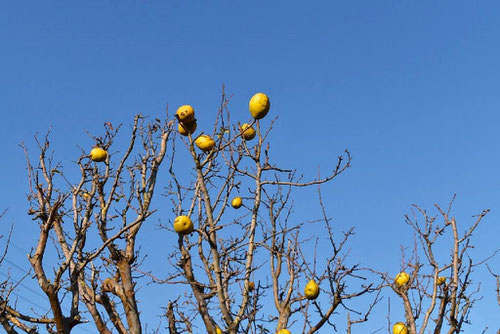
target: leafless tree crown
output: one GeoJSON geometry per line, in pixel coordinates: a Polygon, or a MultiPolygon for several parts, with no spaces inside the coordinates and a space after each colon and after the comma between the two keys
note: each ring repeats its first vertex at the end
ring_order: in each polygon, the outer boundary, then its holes
{"type": "Polygon", "coordinates": [[[38,226],[38,240],[28,256],[33,275],[51,307],[45,315],[34,315],[13,301],[10,294],[17,286],[8,278],[1,285],[0,322],[7,333],[37,333],[42,326],[50,333],[69,333],[80,324],[92,321],[99,333],[141,333],[145,330],[137,297],[138,283],[146,281],[175,287],[183,293],[170,300],[165,299],[163,312],[169,333],[285,333],[291,327],[308,334],[330,332],[343,320],[349,334],[356,324],[366,322],[374,307],[381,299],[382,287],[390,287],[402,300],[409,333],[441,333],[446,324],[448,333],[460,333],[468,320],[468,314],[477,297],[471,277],[475,267],[483,262],[473,261],[468,254],[473,233],[487,212],[482,212],[466,232],[461,232],[449,211],[436,206],[439,216],[429,216],[425,210],[415,206],[416,214],[405,219],[416,235],[415,250],[410,260],[404,260],[402,268],[411,276],[407,283],[398,286],[387,273],[365,268],[349,258],[353,228],[343,231],[334,227],[322,198],[321,185],[332,181],[351,165],[351,156],[347,150],[338,157],[329,174],[307,180],[294,170],[279,166],[272,160],[269,136],[276,120],[271,120],[272,110],[265,120],[251,119],[245,129],[231,118],[229,99],[224,92],[214,122],[207,125],[181,122],[180,118],[151,119],[137,114],[129,130],[105,122],[103,136],[91,136],[93,144],[108,152],[94,161],[86,148],[74,162],[79,172],[74,175],[64,169],[50,148],[49,135],[37,140],[37,157],[22,144],[27,158],[29,215],[38,226]],[[162,217],[164,232],[177,242],[164,252],[169,264],[167,276],[158,277],[151,268],[142,269],[137,236],[157,209],[157,204],[167,208],[162,217]],[[301,187],[317,187],[317,219],[307,220],[294,217],[293,210],[294,195],[301,187]],[[434,248],[444,233],[452,236],[451,255],[444,263],[436,257],[434,248]],[[195,226],[184,233],[176,233],[171,224],[180,215],[187,216],[195,226]],[[198,149],[196,140],[202,133],[214,139],[214,148],[198,149]],[[351,307],[351,300],[364,298],[366,307],[360,311],[351,307]],[[127,131],[128,143],[116,142],[118,132],[127,131]],[[161,171],[166,176],[167,184],[156,184],[161,171]],[[303,292],[308,281],[315,290],[311,295],[303,292]],[[230,205],[235,197],[240,197],[243,205],[230,205]],[[255,132],[255,138],[245,131],[251,127],[255,132]],[[317,233],[306,233],[313,228],[317,233]]]}

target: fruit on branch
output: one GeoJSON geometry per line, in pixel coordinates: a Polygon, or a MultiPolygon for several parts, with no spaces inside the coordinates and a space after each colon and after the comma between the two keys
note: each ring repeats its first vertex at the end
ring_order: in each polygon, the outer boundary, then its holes
{"type": "Polygon", "coordinates": [[[217,326],[216,329],[216,334],[223,334],[222,330],[217,326]]]}
{"type": "Polygon", "coordinates": [[[235,197],[231,202],[231,206],[236,209],[240,208],[242,205],[242,201],[241,197],[235,197]]]}
{"type": "Polygon", "coordinates": [[[91,160],[97,162],[101,162],[105,161],[108,155],[107,151],[102,148],[98,147],[96,147],[92,149],[90,153],[91,157],[91,160]]]}
{"type": "Polygon", "coordinates": [[[241,125],[240,130],[242,133],[242,137],[246,140],[251,140],[256,137],[256,133],[255,129],[248,124],[246,123],[245,123],[241,125]]]}
{"type": "Polygon", "coordinates": [[[446,277],[442,276],[441,276],[437,278],[437,285],[441,285],[445,283],[446,281],[446,277]]]}
{"type": "Polygon", "coordinates": [[[186,136],[189,134],[193,134],[197,127],[197,123],[196,120],[193,121],[189,123],[185,122],[179,122],[178,126],[178,130],[181,135],[186,136]]]}
{"type": "Polygon", "coordinates": [[[290,333],[292,332],[287,329],[281,329],[281,330],[276,333],[279,334],[292,334],[290,333]]]}
{"type": "Polygon", "coordinates": [[[318,297],[320,290],[319,291],[319,286],[315,281],[311,279],[306,285],[304,291],[304,295],[305,295],[307,299],[312,300],[316,299],[318,297]]]}
{"type": "Polygon", "coordinates": [[[270,103],[269,99],[267,95],[263,93],[256,93],[251,99],[249,103],[249,110],[252,116],[256,119],[261,119],[266,116],[269,111],[270,107],[270,103]]]}
{"type": "Polygon", "coordinates": [[[406,326],[403,322],[398,322],[393,325],[393,334],[408,334],[408,330],[406,326]]]}
{"type": "Polygon", "coordinates": [[[213,139],[210,136],[206,135],[200,135],[195,141],[196,146],[200,149],[204,151],[208,151],[212,150],[215,145],[215,143],[213,139]]]}
{"type": "Polygon", "coordinates": [[[410,275],[405,272],[400,272],[395,278],[395,284],[398,286],[403,286],[407,284],[410,279],[410,275]]]}
{"type": "Polygon", "coordinates": [[[252,281],[250,281],[248,285],[248,289],[251,293],[254,289],[255,291],[255,283],[252,281]]]}
{"type": "Polygon", "coordinates": [[[177,109],[176,116],[179,121],[189,123],[193,121],[194,119],[194,110],[192,106],[188,105],[182,105],[177,109]]]}
{"type": "Polygon", "coordinates": [[[191,220],[188,216],[181,215],[175,218],[173,226],[175,231],[180,234],[183,235],[189,234],[189,233],[193,232],[194,228],[194,226],[191,220]]]}
{"type": "Polygon", "coordinates": [[[92,196],[87,192],[83,192],[82,197],[86,200],[87,200],[92,196]]]}

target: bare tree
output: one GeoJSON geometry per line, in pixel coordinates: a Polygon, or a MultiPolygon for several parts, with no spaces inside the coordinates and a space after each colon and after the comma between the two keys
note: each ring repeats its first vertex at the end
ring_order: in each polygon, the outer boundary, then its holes
{"type": "MultiPolygon", "coordinates": [[[[190,154],[194,171],[191,179],[180,174],[177,169],[185,173],[186,165],[176,166],[173,158],[169,170],[172,181],[167,192],[173,208],[173,217],[181,215],[191,216],[197,227],[191,235],[179,235],[177,250],[171,253],[172,274],[161,282],[171,284],[183,284],[190,287],[188,298],[172,301],[167,310],[170,333],[192,332],[193,319],[186,318],[185,314],[198,314],[208,333],[269,333],[284,329],[301,320],[304,333],[315,333],[326,324],[336,327],[330,320],[338,306],[348,307],[344,304],[349,300],[374,290],[373,284],[367,282],[358,264],[348,266],[346,243],[353,234],[353,229],[347,230],[338,241],[334,236],[333,229],[320,197],[321,219],[313,222],[292,222],[293,194],[297,188],[320,185],[331,181],[350,166],[351,158],[348,151],[340,157],[329,175],[306,181],[293,170],[280,167],[271,161],[268,137],[275,121],[264,123],[257,119],[243,125],[231,123],[231,114],[228,108],[229,99],[224,94],[213,127],[208,134],[215,139],[215,147],[206,153],[197,151],[194,137],[188,134],[183,146],[190,154]],[[326,237],[321,241],[330,244],[331,253],[320,265],[318,257],[304,254],[304,247],[317,247],[318,240],[302,239],[301,232],[306,225],[314,225],[314,229],[321,229],[326,237]],[[310,278],[321,286],[322,296],[319,300],[308,300],[301,292],[310,278]],[[244,203],[242,210],[236,211],[229,206],[234,196],[242,196],[244,203]],[[261,306],[269,295],[275,307],[275,313],[269,313],[261,306]],[[359,288],[349,292],[347,281],[361,281],[359,288]],[[246,137],[245,130],[250,127],[255,130],[255,139],[246,137]],[[181,308],[185,310],[178,317],[174,311],[181,308]],[[302,315],[292,320],[293,315],[302,315]]],[[[182,154],[176,143],[172,155],[182,154]]]]}
{"type": "Polygon", "coordinates": [[[406,215],[406,223],[415,231],[416,239],[411,258],[407,262],[403,257],[402,273],[408,273],[408,282],[395,280],[385,273],[383,279],[401,299],[404,307],[406,322],[409,333],[418,333],[422,334],[430,331],[434,333],[460,333],[469,321],[468,316],[473,305],[477,301],[480,284],[473,281],[474,269],[486,261],[476,261],[470,256],[469,251],[473,247],[472,240],[473,234],[489,210],[485,210],[475,217],[474,221],[466,230],[461,231],[456,219],[450,215],[455,196],[446,210],[435,204],[438,214],[433,216],[417,205],[412,206],[415,210],[412,215],[406,215]],[[446,256],[442,256],[442,251],[448,245],[450,251],[446,256]],[[423,258],[418,255],[424,253],[423,258]]]}
{"type": "Polygon", "coordinates": [[[291,327],[309,334],[336,329],[340,319],[346,319],[347,333],[351,333],[353,326],[367,321],[374,307],[381,299],[382,287],[389,285],[402,300],[410,333],[423,333],[430,328],[437,334],[449,325],[448,333],[459,333],[466,322],[477,293],[472,280],[474,267],[484,262],[474,262],[468,254],[474,232],[488,211],[482,212],[468,229],[461,233],[455,219],[450,216],[451,205],[446,211],[437,206],[439,216],[429,216],[425,210],[415,206],[417,215],[405,217],[416,234],[415,252],[402,269],[410,271],[409,281],[397,286],[387,274],[382,274],[382,283],[377,283],[372,271],[349,258],[354,228],[342,231],[328,214],[320,188],[331,182],[350,167],[351,157],[347,150],[338,157],[328,174],[307,179],[296,171],[274,163],[268,139],[277,119],[262,121],[262,115],[256,115],[244,124],[232,120],[228,99],[223,90],[220,106],[213,122],[194,133],[198,125],[191,107],[184,105],[174,119],[150,119],[138,114],[127,132],[127,143],[117,140],[121,127],[105,123],[103,136],[89,136],[97,148],[89,154],[86,148],[74,163],[78,170],[76,174],[65,169],[51,150],[48,134],[40,140],[36,137],[36,157],[23,145],[27,161],[29,214],[38,226],[38,240],[28,256],[34,277],[46,297],[50,308],[45,315],[31,315],[16,304],[11,295],[17,284],[8,278],[0,286],[0,323],[8,333],[37,333],[42,325],[51,333],[69,333],[81,323],[92,322],[100,333],[141,334],[146,328],[138,304],[137,272],[155,283],[178,287],[179,295],[163,304],[169,333],[287,333],[291,327]],[[161,226],[178,241],[165,255],[170,263],[167,276],[159,278],[150,268],[142,269],[137,236],[156,211],[158,202],[170,212],[168,223],[161,226]],[[317,187],[317,217],[305,219],[294,214],[295,194],[305,187],[317,187]],[[443,235],[451,234],[451,252],[447,260],[436,256],[435,248],[443,235]],[[157,185],[159,168],[166,163],[167,184],[157,185]],[[363,310],[352,307],[354,298],[366,302],[363,310]],[[164,190],[164,197],[152,201],[159,188],[164,190]],[[182,221],[187,227],[183,230],[174,225],[182,221]]]}
{"type": "MultiPolygon", "coordinates": [[[[268,137],[275,120],[270,121],[266,131],[258,116],[247,124],[231,123],[227,97],[223,91],[221,104],[209,134],[215,139],[213,148],[203,148],[192,134],[196,128],[191,116],[178,115],[179,131],[186,136],[183,147],[173,128],[174,120],[150,120],[140,115],[136,116],[130,130],[128,145],[115,141],[121,127],[106,123],[104,136],[90,136],[97,148],[89,155],[86,149],[75,162],[80,174],[74,175],[66,171],[50,149],[49,134],[40,140],[35,136],[39,155],[34,159],[23,143],[28,169],[30,215],[39,225],[38,242],[28,256],[34,275],[50,306],[47,316],[35,317],[22,314],[10,306],[7,292],[2,300],[2,325],[11,333],[15,327],[27,332],[36,332],[40,323],[51,333],[69,333],[77,326],[91,319],[100,333],[141,333],[143,329],[137,297],[135,271],[148,275],[157,282],[187,285],[190,291],[186,298],[180,297],[167,303],[165,315],[172,333],[195,332],[200,324],[210,333],[257,333],[285,329],[301,318],[293,315],[303,314],[304,332],[314,333],[326,324],[334,326],[330,319],[339,305],[348,308],[346,301],[374,290],[373,285],[364,278],[359,264],[348,265],[346,243],[353,234],[353,228],[336,237],[320,197],[321,218],[313,222],[291,223],[290,219],[293,206],[292,195],[295,189],[330,182],[350,166],[351,158],[348,150],[337,162],[330,174],[305,182],[294,170],[284,169],[271,163],[268,137]],[[160,281],[147,271],[140,271],[136,241],[142,226],[156,210],[150,205],[156,190],[158,171],[166,155],[169,160],[170,183],[166,187],[174,218],[180,215],[192,216],[197,228],[191,235],[178,234],[178,250],[172,250],[172,275],[160,281]],[[325,260],[307,254],[311,245],[318,248],[318,242],[327,242],[333,251],[325,260]],[[320,299],[307,299],[302,292],[307,281],[313,279],[322,292],[320,299]],[[326,238],[301,237],[301,231],[308,223],[322,229],[326,238]],[[262,302],[269,294],[277,310],[271,314],[263,313],[262,302]],[[192,171],[184,165],[178,170],[178,156],[187,152],[192,162],[192,171]],[[231,209],[230,203],[237,194],[242,196],[242,210],[231,209]],[[357,289],[347,288],[349,280],[360,281],[357,289]]],[[[364,320],[349,321],[349,326],[364,320]]]]}
{"type": "MultiPolygon", "coordinates": [[[[22,323],[45,324],[49,333],[69,333],[74,327],[83,322],[81,307],[85,307],[100,333],[138,333],[142,331],[139,310],[137,304],[135,283],[132,273],[133,267],[137,262],[136,238],[142,226],[155,210],[150,207],[155,188],[158,170],[164,158],[171,131],[172,122],[156,120],[149,122],[142,116],[137,115],[131,129],[129,143],[122,153],[114,153],[102,162],[93,162],[87,153],[83,152],[76,162],[80,172],[79,180],[73,184],[65,175],[62,166],[56,163],[50,148],[48,134],[41,142],[37,139],[39,155],[34,164],[24,144],[28,168],[29,190],[28,199],[31,205],[29,213],[39,225],[40,230],[37,244],[28,257],[39,285],[50,303],[50,318],[36,318],[24,315],[10,308],[5,297],[3,327],[14,334],[13,325],[27,332],[36,331],[22,323]],[[69,312],[64,312],[63,304],[69,308],[69,312]]],[[[114,140],[119,130],[106,122],[104,137],[92,137],[96,145],[107,152],[113,149],[114,140]]]]}

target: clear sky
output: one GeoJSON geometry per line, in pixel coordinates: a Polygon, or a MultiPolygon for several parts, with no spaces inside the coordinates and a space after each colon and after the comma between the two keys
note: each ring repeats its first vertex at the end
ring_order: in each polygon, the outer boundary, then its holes
{"type": "MultiPolygon", "coordinates": [[[[14,222],[14,246],[8,254],[8,260],[26,270],[29,266],[25,256],[39,230],[27,215],[27,185],[24,154],[17,144],[23,141],[34,150],[33,133],[44,133],[52,126],[51,142],[59,160],[67,167],[79,154],[78,146],[91,146],[85,130],[99,134],[104,122],[129,124],[136,113],[161,115],[166,104],[176,106],[188,103],[205,112],[196,114],[200,121],[210,121],[218,105],[222,83],[233,96],[231,107],[244,113],[249,98],[258,91],[266,92],[272,99],[272,114],[280,116],[271,140],[274,159],[283,166],[295,168],[313,178],[319,168],[326,173],[346,147],[353,155],[352,168],[323,190],[329,213],[341,229],[357,226],[351,254],[358,262],[390,273],[399,271],[400,245],[412,245],[413,234],[402,218],[414,202],[430,209],[435,202],[444,205],[457,193],[454,213],[462,227],[472,222],[472,216],[489,207],[492,211],[474,236],[477,257],[486,256],[498,247],[500,197],[499,118],[500,98],[500,3],[496,1],[379,1],[320,1],[305,5],[303,1],[104,1],[2,1],[0,5],[0,142],[2,154],[0,180],[0,210],[9,208],[0,226],[3,235],[14,222]]],[[[473,323],[465,332],[478,333],[488,324],[492,334],[498,327],[499,306],[495,304],[493,279],[480,267],[474,283],[481,283],[482,299],[472,313],[473,323]]],[[[318,208],[307,190],[298,191],[297,218],[318,217],[318,208]]],[[[174,246],[174,236],[152,229],[146,231],[162,251],[174,246]]],[[[385,299],[365,329],[385,327],[385,299]]],[[[43,305],[43,298],[26,288],[21,293],[32,303],[43,305]]],[[[157,326],[159,310],[147,310],[152,327],[157,326]]],[[[400,305],[395,295],[387,291],[394,312],[400,305]]],[[[498,256],[489,263],[500,273],[498,256]]],[[[20,269],[12,266],[12,276],[22,276],[20,269]]]]}

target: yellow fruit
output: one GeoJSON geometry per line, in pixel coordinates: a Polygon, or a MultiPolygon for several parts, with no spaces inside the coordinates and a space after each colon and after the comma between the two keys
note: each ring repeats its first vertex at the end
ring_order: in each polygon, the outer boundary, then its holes
{"type": "Polygon", "coordinates": [[[182,235],[185,235],[190,233],[193,232],[194,228],[193,224],[191,220],[188,216],[181,215],[177,217],[176,218],[173,225],[176,232],[182,235]]]}
{"type": "Polygon", "coordinates": [[[206,135],[200,135],[195,141],[196,146],[200,149],[204,151],[211,151],[215,144],[214,140],[210,137],[211,136],[206,135]]]}
{"type": "Polygon", "coordinates": [[[440,285],[444,284],[446,281],[446,277],[442,276],[441,276],[437,278],[437,284],[440,285]]]}
{"type": "Polygon", "coordinates": [[[86,200],[88,200],[91,196],[89,193],[85,192],[82,194],[82,197],[86,200]]]}
{"type": "Polygon", "coordinates": [[[304,294],[308,300],[309,299],[312,300],[317,298],[320,292],[318,284],[313,280],[311,279],[306,285],[304,290],[304,294]]]}
{"type": "Polygon", "coordinates": [[[240,208],[242,205],[242,201],[241,197],[235,197],[231,202],[231,206],[236,209],[240,208]]]}
{"type": "Polygon", "coordinates": [[[410,279],[410,275],[405,272],[401,272],[396,276],[395,281],[396,285],[401,286],[403,286],[407,284],[410,279]]]}
{"type": "Polygon", "coordinates": [[[176,115],[179,121],[188,123],[194,120],[194,110],[192,106],[188,105],[183,105],[177,109],[176,115]]]}
{"type": "Polygon", "coordinates": [[[101,162],[105,161],[108,155],[107,151],[99,147],[96,147],[92,149],[90,153],[91,157],[92,160],[96,162],[101,162]]]}
{"type": "Polygon", "coordinates": [[[399,323],[394,324],[393,329],[393,334],[408,334],[408,330],[405,324],[401,322],[397,322],[399,323]]]}
{"type": "Polygon", "coordinates": [[[216,329],[216,334],[223,334],[222,330],[218,327],[216,329]]]}
{"type": "Polygon", "coordinates": [[[260,119],[266,116],[269,111],[270,107],[270,102],[268,96],[262,93],[256,93],[251,99],[249,103],[249,110],[252,116],[256,119],[260,119]]]}
{"type": "Polygon", "coordinates": [[[255,129],[248,124],[246,123],[245,123],[241,125],[240,130],[241,132],[242,130],[242,137],[246,140],[251,140],[256,137],[256,133],[255,129]]]}
{"type": "Polygon", "coordinates": [[[291,332],[287,329],[281,329],[281,330],[276,333],[278,334],[291,334],[291,332]]]}
{"type": "Polygon", "coordinates": [[[255,283],[251,281],[250,280],[248,287],[248,289],[251,293],[251,291],[255,290],[255,283]]]}
{"type": "Polygon", "coordinates": [[[193,134],[197,127],[197,123],[198,122],[194,121],[190,123],[182,122],[181,121],[178,125],[178,130],[181,135],[186,136],[189,134],[187,133],[193,134]]]}

